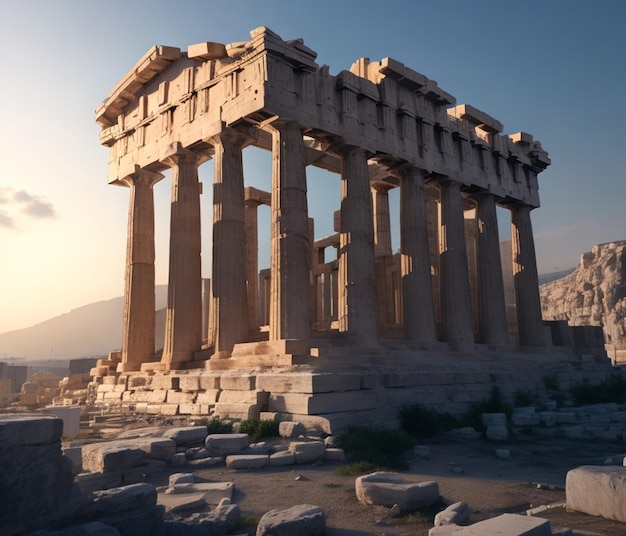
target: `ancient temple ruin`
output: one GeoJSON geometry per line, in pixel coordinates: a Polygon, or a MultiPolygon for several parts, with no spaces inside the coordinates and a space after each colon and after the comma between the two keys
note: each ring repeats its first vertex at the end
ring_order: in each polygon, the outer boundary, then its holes
{"type": "Polygon", "coordinates": [[[535,253],[530,212],[539,205],[538,176],[551,162],[539,143],[527,132],[505,135],[500,122],[469,105],[455,105],[455,98],[423,75],[390,58],[375,62],[364,57],[336,75],[315,62],[316,53],[299,40],[285,41],[264,26],[251,31],[249,41],[226,45],[209,42],[189,46],[187,51],[165,46],[151,48],[116,86],[97,110],[101,143],[110,149],[109,182],[130,188],[123,339],[119,357],[101,365],[102,374],[145,372],[167,374],[196,369],[219,371],[313,365],[412,364],[424,356],[531,354],[554,355],[549,328],[542,323],[535,253]],[[172,181],[168,296],[163,353],[155,349],[155,274],[154,203],[152,187],[169,167],[172,181]],[[316,237],[307,202],[307,167],[316,166],[336,173],[342,187],[332,236],[316,237]],[[272,151],[271,192],[246,186],[241,152],[249,145],[272,151]],[[200,229],[201,189],[197,167],[210,159],[214,162],[213,229],[200,229]],[[206,327],[202,324],[201,232],[212,232],[212,271],[206,327]],[[258,267],[258,206],[271,207],[270,269],[258,267]],[[510,210],[512,253],[503,277],[496,206],[510,210]],[[389,191],[399,188],[399,252],[391,251],[389,191]],[[513,280],[514,305],[505,296],[506,277],[513,280]],[[336,250],[336,259],[326,262],[328,248],[336,250]]]}

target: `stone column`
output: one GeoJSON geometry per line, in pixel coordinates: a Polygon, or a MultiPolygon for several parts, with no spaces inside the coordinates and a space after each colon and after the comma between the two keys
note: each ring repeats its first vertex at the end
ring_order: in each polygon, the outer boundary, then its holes
{"type": "Polygon", "coordinates": [[[340,238],[339,265],[339,331],[346,333],[349,339],[361,346],[378,346],[375,297],[375,280],[374,237],[372,215],[372,208],[366,150],[358,147],[346,147],[342,155],[340,238]]]}
{"type": "Polygon", "coordinates": [[[142,363],[151,361],[155,351],[155,255],[154,222],[154,200],[152,187],[164,175],[139,169],[124,180],[130,188],[125,279],[122,345],[122,361],[118,367],[118,372],[139,371],[142,363]]]}
{"type": "Polygon", "coordinates": [[[255,199],[245,198],[245,212],[244,216],[245,224],[246,248],[247,283],[248,323],[248,331],[251,335],[256,334],[259,330],[259,287],[258,282],[259,278],[258,261],[258,206],[261,204],[255,199]]]}
{"type": "Polygon", "coordinates": [[[201,258],[200,189],[197,168],[200,158],[197,154],[179,147],[175,153],[165,159],[164,163],[172,167],[172,192],[170,230],[170,246],[168,300],[165,323],[165,336],[162,362],[166,364],[166,368],[176,368],[180,363],[192,360],[194,352],[200,348],[202,335],[201,272],[201,258]]]}
{"type": "Polygon", "coordinates": [[[421,171],[415,168],[408,168],[400,174],[400,228],[402,294],[404,337],[409,340],[431,342],[436,340],[435,330],[432,284],[428,237],[428,229],[423,175],[421,171]]]}
{"type": "Polygon", "coordinates": [[[271,272],[270,323],[269,336],[270,340],[296,339],[308,340],[311,332],[310,312],[311,252],[307,198],[305,151],[301,130],[296,122],[277,120],[264,127],[272,134],[272,182],[271,205],[271,272]]]}
{"type": "Polygon", "coordinates": [[[247,341],[248,329],[247,317],[248,313],[246,278],[246,243],[244,205],[244,183],[242,157],[242,147],[246,140],[243,136],[230,129],[226,129],[210,140],[214,147],[213,238],[212,279],[212,290],[214,350],[213,358],[230,357],[235,343],[247,341]]]}
{"type": "Polygon", "coordinates": [[[509,344],[503,279],[495,196],[486,192],[474,195],[477,205],[476,209],[477,225],[477,279],[478,311],[478,325],[480,341],[485,344],[501,346],[509,344]]]}
{"type": "Polygon", "coordinates": [[[474,344],[467,258],[465,240],[464,217],[462,200],[460,192],[460,182],[449,179],[441,182],[441,209],[440,254],[441,290],[443,329],[445,338],[453,348],[462,349],[474,344]]]}
{"type": "Polygon", "coordinates": [[[534,241],[530,213],[533,207],[522,203],[515,203],[510,206],[511,214],[511,226],[512,260],[520,345],[527,346],[545,346],[545,340],[539,293],[539,286],[534,241]]]}
{"type": "Polygon", "coordinates": [[[373,215],[375,252],[375,256],[387,256],[392,255],[391,234],[390,216],[388,191],[391,187],[379,184],[375,184],[371,186],[373,210],[373,215]]]}

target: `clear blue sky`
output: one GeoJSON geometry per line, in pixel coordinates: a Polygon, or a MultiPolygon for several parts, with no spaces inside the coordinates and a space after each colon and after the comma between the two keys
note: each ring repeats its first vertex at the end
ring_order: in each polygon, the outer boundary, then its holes
{"type": "MultiPolygon", "coordinates": [[[[29,326],[90,302],[122,295],[123,286],[128,190],[106,184],[108,150],[99,145],[94,109],[143,54],[155,43],[182,48],[203,41],[231,42],[247,40],[251,29],[265,25],[286,39],[302,38],[334,75],[362,56],[377,60],[390,56],[432,79],[462,103],[470,104],[503,122],[506,134],[525,130],[541,141],[554,163],[540,178],[541,207],[532,213],[540,273],[574,267],[581,254],[597,243],[626,239],[626,183],[623,171],[626,81],[626,3],[622,0],[527,0],[523,2],[500,0],[418,0],[396,1],[344,0],[303,2],[295,0],[184,0],[176,1],[2,0],[0,7],[0,66],[2,74],[0,113],[0,333],[29,326]]],[[[158,283],[167,281],[166,221],[158,224],[157,265],[158,283]]],[[[159,186],[157,209],[167,218],[168,185],[159,186]]],[[[209,264],[204,261],[203,276],[210,276],[209,264]]],[[[210,236],[205,238],[204,248],[210,247],[210,236]]],[[[210,206],[203,205],[203,212],[210,215],[210,206]]]]}

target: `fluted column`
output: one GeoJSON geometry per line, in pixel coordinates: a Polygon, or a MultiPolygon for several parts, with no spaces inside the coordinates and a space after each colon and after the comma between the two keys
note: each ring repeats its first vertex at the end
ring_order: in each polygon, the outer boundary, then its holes
{"type": "Polygon", "coordinates": [[[377,346],[377,325],[375,311],[375,286],[374,237],[372,217],[372,209],[366,151],[358,147],[346,147],[342,155],[340,238],[339,265],[339,331],[347,334],[348,338],[362,346],[377,346]]]}
{"type": "Polygon", "coordinates": [[[520,203],[510,205],[511,219],[512,262],[520,345],[531,346],[545,346],[544,330],[542,321],[537,268],[533,234],[530,213],[533,207],[520,203]]]}
{"type": "Polygon", "coordinates": [[[177,151],[163,161],[172,168],[172,191],[170,229],[170,249],[168,295],[168,303],[166,313],[164,347],[162,361],[169,368],[174,368],[183,362],[192,360],[194,352],[200,348],[202,335],[201,272],[201,260],[200,189],[197,169],[200,158],[197,154],[179,147],[177,151]]]}
{"type": "Polygon", "coordinates": [[[428,229],[423,175],[419,169],[409,168],[400,173],[400,229],[402,293],[404,337],[409,340],[431,342],[436,339],[428,235],[428,229]]]}
{"type": "Polygon", "coordinates": [[[473,196],[477,203],[477,265],[478,325],[480,337],[480,342],[491,345],[509,345],[503,278],[495,196],[486,192],[473,196]]]}
{"type": "Polygon", "coordinates": [[[373,210],[374,237],[375,249],[375,256],[385,256],[392,255],[390,214],[389,205],[389,187],[377,184],[371,186],[373,210]]]}
{"type": "Polygon", "coordinates": [[[467,258],[465,238],[463,206],[460,191],[460,182],[453,180],[447,180],[441,183],[441,209],[440,254],[441,289],[443,327],[445,339],[455,348],[462,349],[474,343],[467,258]]]}
{"type": "Polygon", "coordinates": [[[259,317],[258,252],[258,208],[260,204],[256,199],[245,199],[245,212],[244,217],[245,221],[246,251],[247,282],[248,322],[248,330],[249,334],[256,334],[259,329],[259,317]]]}
{"type": "Polygon", "coordinates": [[[246,138],[232,130],[226,129],[210,140],[214,147],[213,238],[212,275],[212,305],[214,358],[230,357],[235,343],[247,341],[248,329],[247,317],[248,313],[246,278],[246,243],[244,205],[244,183],[242,157],[242,148],[246,138]]]}
{"type": "Polygon", "coordinates": [[[150,361],[155,352],[155,238],[153,185],[164,176],[139,168],[136,173],[126,177],[125,182],[130,187],[125,278],[122,347],[122,362],[118,368],[120,372],[140,370],[141,364],[150,361]]]}
{"type": "Polygon", "coordinates": [[[311,257],[307,196],[305,152],[302,134],[297,123],[278,120],[264,127],[272,134],[271,250],[270,330],[270,340],[294,339],[309,339],[311,331],[310,312],[311,257]]]}

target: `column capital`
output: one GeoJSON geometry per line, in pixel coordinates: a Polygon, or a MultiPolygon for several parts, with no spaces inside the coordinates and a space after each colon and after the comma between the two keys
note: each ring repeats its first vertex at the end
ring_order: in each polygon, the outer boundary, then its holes
{"type": "Polygon", "coordinates": [[[177,142],[169,145],[160,160],[164,164],[170,167],[181,164],[183,162],[194,162],[197,166],[207,161],[211,157],[207,154],[193,151],[182,146],[181,142],[177,142]]]}
{"type": "Polygon", "coordinates": [[[120,182],[127,186],[131,186],[132,184],[143,183],[149,186],[153,185],[165,176],[161,173],[157,172],[153,172],[139,166],[135,166],[135,172],[132,173],[121,179],[120,182]]]}
{"type": "Polygon", "coordinates": [[[226,143],[236,146],[239,148],[243,148],[248,145],[250,145],[255,141],[255,137],[251,135],[230,127],[224,127],[220,132],[209,138],[205,141],[214,146],[220,144],[222,145],[226,143]]]}

